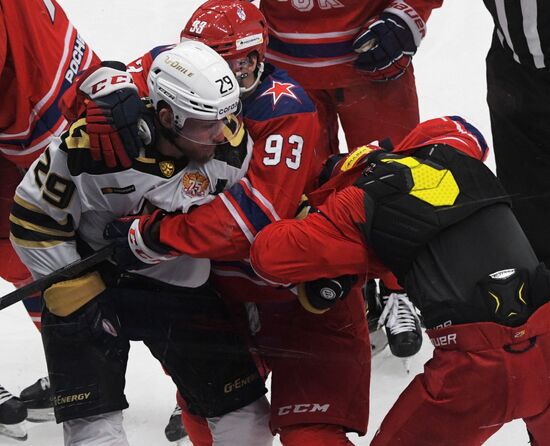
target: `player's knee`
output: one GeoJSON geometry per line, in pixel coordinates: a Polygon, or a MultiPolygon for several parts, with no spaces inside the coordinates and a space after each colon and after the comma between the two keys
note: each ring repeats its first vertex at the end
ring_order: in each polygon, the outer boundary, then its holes
{"type": "Polygon", "coordinates": [[[86,444],[88,446],[129,446],[122,424],[123,419],[122,415],[122,411],[114,411],[108,413],[87,417],[70,420],[63,423],[64,437],[64,446],[73,446],[86,444]]]}
{"type": "Polygon", "coordinates": [[[300,424],[296,425],[286,426],[281,428],[280,437],[282,445],[287,446],[353,446],[347,437],[344,429],[342,426],[330,424],[300,424]]]}
{"type": "Polygon", "coordinates": [[[271,446],[273,441],[273,436],[269,427],[270,411],[270,406],[267,398],[264,396],[242,408],[229,413],[221,417],[212,418],[208,418],[208,422],[213,439],[213,445],[236,446],[241,446],[245,444],[252,444],[256,446],[271,446]]]}

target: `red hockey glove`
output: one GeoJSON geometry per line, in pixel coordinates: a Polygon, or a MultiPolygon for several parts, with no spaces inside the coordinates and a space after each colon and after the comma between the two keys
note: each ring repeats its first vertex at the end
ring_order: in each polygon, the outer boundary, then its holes
{"type": "Polygon", "coordinates": [[[302,306],[308,311],[317,314],[321,314],[327,311],[340,300],[346,297],[357,280],[357,275],[346,275],[331,279],[323,278],[301,284],[298,287],[298,298],[302,306]]]}
{"type": "Polygon", "coordinates": [[[105,239],[114,241],[116,245],[115,252],[112,258],[116,264],[123,269],[128,270],[138,270],[175,258],[178,254],[172,251],[166,246],[159,242],[159,226],[160,220],[167,214],[163,211],[159,209],[148,215],[126,217],[118,219],[106,225],[103,235],[105,239]]]}
{"type": "Polygon", "coordinates": [[[354,65],[360,70],[365,72],[373,81],[387,81],[396,79],[402,76],[410,64],[422,38],[425,34],[425,24],[413,8],[403,2],[395,1],[378,16],[374,17],[365,24],[365,29],[358,35],[353,44],[353,48],[359,55],[354,65]]]}

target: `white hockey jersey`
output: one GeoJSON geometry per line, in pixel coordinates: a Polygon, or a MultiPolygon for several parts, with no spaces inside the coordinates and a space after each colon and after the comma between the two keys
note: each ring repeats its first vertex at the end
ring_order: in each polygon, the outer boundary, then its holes
{"type": "MultiPolygon", "coordinates": [[[[79,259],[76,240],[80,239],[94,249],[98,249],[110,242],[103,239],[103,230],[106,224],[119,217],[143,213],[145,205],[171,212],[188,212],[191,207],[203,204],[241,179],[246,172],[252,153],[252,142],[244,128],[233,141],[217,148],[215,157],[205,164],[169,159],[152,150],[134,160],[131,168],[124,170],[107,169],[99,162],[93,161],[88,150],[90,140],[85,132],[85,118],[74,123],[61,139],[54,140],[40,158],[32,164],[16,192],[11,217],[11,241],[18,254],[36,279],[79,259]]],[[[138,273],[176,286],[195,287],[202,285],[210,275],[210,260],[182,256],[139,271],[138,273]]]]}

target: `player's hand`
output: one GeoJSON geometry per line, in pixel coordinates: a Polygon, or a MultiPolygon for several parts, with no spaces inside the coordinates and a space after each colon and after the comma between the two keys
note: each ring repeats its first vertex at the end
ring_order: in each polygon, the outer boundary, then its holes
{"type": "Polygon", "coordinates": [[[102,161],[107,167],[112,168],[118,167],[129,168],[132,163],[131,159],[139,156],[140,149],[150,145],[154,138],[154,114],[152,105],[141,99],[134,89],[124,88],[113,92],[106,96],[86,101],[86,131],[90,138],[90,149],[92,157],[95,161],[102,161]]]}
{"type": "Polygon", "coordinates": [[[425,33],[425,25],[414,9],[403,2],[394,2],[378,16],[371,19],[366,23],[362,32],[358,35],[353,43],[353,50],[360,54],[355,62],[356,67],[367,74],[373,81],[387,81],[396,79],[402,76],[408,67],[425,33]]]}
{"type": "Polygon", "coordinates": [[[326,312],[339,301],[345,298],[348,294],[357,280],[357,275],[345,275],[331,279],[323,278],[301,284],[298,287],[298,298],[303,307],[308,311],[318,314],[326,312]]]}
{"type": "Polygon", "coordinates": [[[158,208],[153,214],[120,218],[110,223],[105,227],[103,235],[105,239],[114,241],[116,245],[113,260],[120,268],[127,270],[138,270],[175,258],[178,254],[173,252],[166,246],[159,242],[159,231],[160,221],[166,213],[158,208]]]}

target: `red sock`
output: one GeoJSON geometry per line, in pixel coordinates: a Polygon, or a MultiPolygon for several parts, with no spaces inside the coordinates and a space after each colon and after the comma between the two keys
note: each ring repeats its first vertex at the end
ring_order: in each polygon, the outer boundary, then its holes
{"type": "Polygon", "coordinates": [[[177,401],[182,411],[182,421],[184,426],[193,445],[194,446],[212,446],[213,440],[206,419],[189,413],[185,402],[178,391],[177,396],[177,401]]]}
{"type": "Polygon", "coordinates": [[[280,435],[281,445],[288,446],[354,446],[347,438],[344,428],[342,426],[326,424],[300,424],[281,428],[280,435]]]}

